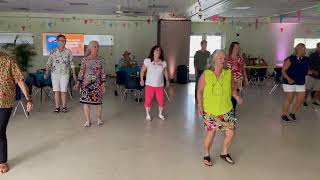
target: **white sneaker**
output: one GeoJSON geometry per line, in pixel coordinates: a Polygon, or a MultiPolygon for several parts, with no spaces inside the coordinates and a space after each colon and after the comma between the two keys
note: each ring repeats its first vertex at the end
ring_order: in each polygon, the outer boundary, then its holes
{"type": "Polygon", "coordinates": [[[166,120],[166,118],[161,114],[159,114],[159,118],[162,120],[166,120]]]}
{"type": "Polygon", "coordinates": [[[146,116],[146,120],[148,121],[152,121],[152,120],[150,116],[146,116]]]}

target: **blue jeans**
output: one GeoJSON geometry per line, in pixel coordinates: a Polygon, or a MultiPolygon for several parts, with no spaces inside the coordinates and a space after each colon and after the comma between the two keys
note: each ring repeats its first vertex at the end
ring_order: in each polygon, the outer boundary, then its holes
{"type": "Polygon", "coordinates": [[[203,70],[197,70],[196,79],[195,93],[195,99],[197,103],[197,94],[198,82],[203,72],[203,70]]]}

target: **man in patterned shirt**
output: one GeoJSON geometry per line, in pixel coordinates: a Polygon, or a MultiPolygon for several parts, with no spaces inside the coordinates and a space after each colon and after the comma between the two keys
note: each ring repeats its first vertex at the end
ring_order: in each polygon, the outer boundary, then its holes
{"type": "Polygon", "coordinates": [[[51,74],[53,90],[55,95],[55,105],[56,109],[53,111],[59,113],[60,111],[60,97],[62,101],[62,112],[67,112],[66,103],[68,86],[70,77],[70,67],[72,70],[73,74],[73,78],[76,83],[77,79],[75,71],[75,63],[74,65],[73,57],[70,50],[65,47],[66,43],[66,37],[63,35],[58,35],[57,38],[58,43],[59,47],[55,49],[50,53],[46,68],[45,79],[49,78],[48,77],[49,70],[51,70],[51,74]]]}
{"type": "Polygon", "coordinates": [[[7,143],[6,130],[12,110],[15,104],[16,100],[16,83],[19,86],[27,101],[27,111],[30,112],[32,108],[32,101],[29,95],[28,89],[24,81],[24,78],[21,71],[18,66],[14,59],[13,59],[6,54],[0,51],[0,110],[0,173],[5,173],[9,171],[9,167],[7,163],[7,143]]]}

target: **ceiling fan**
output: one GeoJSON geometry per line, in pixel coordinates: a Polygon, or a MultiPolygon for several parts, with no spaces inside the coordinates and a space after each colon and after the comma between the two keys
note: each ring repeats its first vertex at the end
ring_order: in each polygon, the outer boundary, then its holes
{"type": "Polygon", "coordinates": [[[122,8],[121,5],[117,5],[117,9],[113,12],[115,13],[117,17],[126,16],[136,17],[140,14],[141,14],[145,13],[143,11],[139,11],[131,10],[127,8],[122,8]]]}

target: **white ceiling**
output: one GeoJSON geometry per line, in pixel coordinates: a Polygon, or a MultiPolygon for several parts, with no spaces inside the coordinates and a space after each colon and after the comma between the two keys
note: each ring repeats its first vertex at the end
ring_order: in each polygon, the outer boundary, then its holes
{"type": "Polygon", "coordinates": [[[117,5],[121,5],[121,9],[125,11],[129,10],[131,11],[144,12],[138,15],[151,15],[155,12],[156,14],[166,12],[182,12],[191,5],[193,4],[194,0],[0,0],[0,11],[23,11],[49,13],[64,13],[85,14],[108,15],[113,15],[115,10],[117,10],[117,5]],[[86,3],[89,5],[71,5],[68,3],[86,3]],[[1,1],[6,1],[9,3],[1,3],[1,1]],[[156,7],[149,7],[154,5],[156,7]]]}
{"type": "MultiPolygon", "coordinates": [[[[117,5],[121,5],[124,11],[127,10],[141,12],[137,15],[145,16],[167,12],[171,13],[174,12],[179,15],[184,15],[191,18],[193,20],[199,20],[197,15],[199,8],[196,0],[0,0],[0,6],[0,11],[12,11],[54,13],[85,14],[108,15],[115,15],[114,11],[117,9],[117,5]],[[70,5],[70,3],[86,3],[89,5],[70,5]],[[9,3],[1,3],[2,1],[6,1],[9,3]]],[[[275,16],[281,14],[285,14],[289,12],[293,12],[288,16],[296,16],[296,10],[308,8],[302,11],[302,16],[309,17],[318,18],[320,14],[315,8],[307,9],[320,3],[320,0],[199,0],[203,11],[203,15],[202,19],[209,18],[214,15],[217,15],[225,17],[252,17],[275,16]],[[244,10],[234,10],[235,7],[250,7],[250,9],[244,10]]]]}
{"type": "MultiPolygon", "coordinates": [[[[285,14],[289,16],[296,16],[296,10],[302,10],[302,16],[309,17],[320,17],[320,12],[317,12],[316,8],[310,8],[320,4],[320,0],[200,0],[201,7],[204,11],[202,12],[203,16],[202,19],[208,18],[214,15],[218,15],[224,17],[259,17],[278,16],[281,14],[285,14]],[[235,10],[236,7],[250,7],[249,9],[239,10],[235,10]]],[[[199,6],[198,3],[194,3],[187,11],[188,17],[192,16],[193,21],[198,19],[199,6]]]]}

